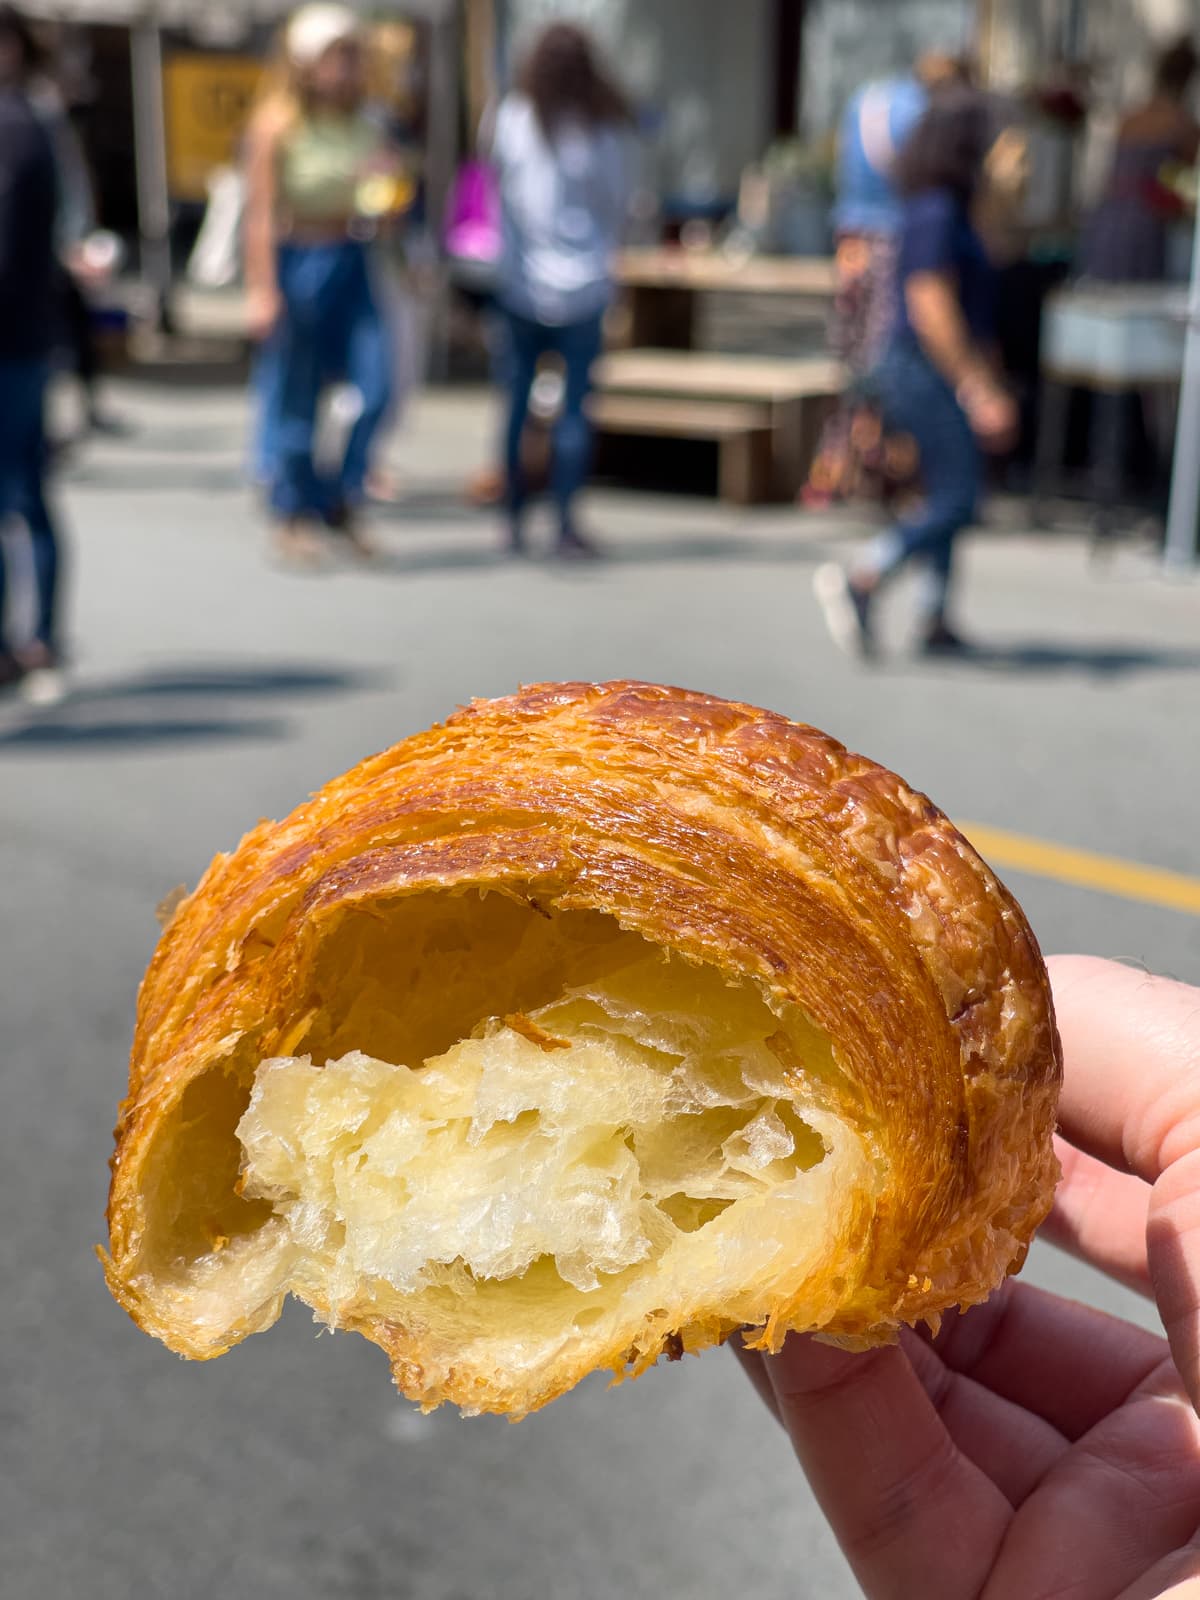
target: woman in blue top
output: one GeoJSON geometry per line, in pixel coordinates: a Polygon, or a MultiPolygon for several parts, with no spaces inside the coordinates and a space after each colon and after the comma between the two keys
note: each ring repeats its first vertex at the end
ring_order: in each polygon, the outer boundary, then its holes
{"type": "Polygon", "coordinates": [[[920,451],[924,500],[877,542],[848,574],[836,567],[821,568],[816,577],[817,594],[836,640],[867,655],[873,650],[872,611],[877,590],[912,558],[922,558],[928,574],[923,597],[923,647],[928,653],[960,650],[963,644],[946,619],[955,537],[973,520],[981,486],[981,450],[1003,450],[1011,444],[1016,425],[1016,407],[999,383],[990,349],[995,332],[996,276],[970,215],[994,131],[986,101],[968,90],[950,92],[930,106],[898,162],[897,178],[903,201],[897,270],[899,301],[895,330],[874,380],[888,428],[911,434],[920,451]]]}
{"type": "MultiPolygon", "coordinates": [[[[856,383],[876,367],[889,337],[895,317],[897,248],[904,207],[895,183],[897,159],[933,97],[970,81],[967,63],[939,52],[927,52],[917,61],[913,74],[864,84],[848,101],[839,130],[834,222],[836,287],[829,328],[829,346],[856,383]]],[[[825,425],[802,499],[807,506],[818,508],[863,491],[884,464],[885,450],[874,411],[853,388],[825,425]]]]}
{"type": "Polygon", "coordinates": [[[571,24],[556,22],[543,31],[526,61],[517,91],[504,100],[498,114],[492,150],[500,181],[503,239],[498,298],[509,330],[509,409],[505,444],[510,548],[515,555],[523,551],[523,520],[528,494],[521,461],[521,441],[538,362],[546,353],[557,353],[565,365],[565,394],[553,441],[552,489],[558,512],[559,554],[571,558],[594,553],[574,523],[574,500],[587,475],[591,437],[584,409],[592,365],[600,350],[603,316],[613,296],[613,260],[626,218],[629,191],[624,131],[631,119],[627,102],[606,74],[587,35],[571,24]]]}
{"type": "Polygon", "coordinates": [[[1122,118],[1106,188],[1084,231],[1080,264],[1085,275],[1106,282],[1161,282],[1167,277],[1170,226],[1183,208],[1162,180],[1162,172],[1173,165],[1193,167],[1200,152],[1200,128],[1190,110],[1189,99],[1200,61],[1191,39],[1185,35],[1161,52],[1155,64],[1152,95],[1122,118]]]}

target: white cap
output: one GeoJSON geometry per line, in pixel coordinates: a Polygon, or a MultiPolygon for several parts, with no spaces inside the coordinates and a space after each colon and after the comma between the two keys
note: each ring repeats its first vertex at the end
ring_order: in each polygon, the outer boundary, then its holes
{"type": "Polygon", "coordinates": [[[334,44],[357,39],[361,36],[361,23],[357,14],[347,6],[331,3],[312,3],[304,6],[293,15],[286,28],[285,43],[287,57],[297,68],[313,67],[334,44]]]}

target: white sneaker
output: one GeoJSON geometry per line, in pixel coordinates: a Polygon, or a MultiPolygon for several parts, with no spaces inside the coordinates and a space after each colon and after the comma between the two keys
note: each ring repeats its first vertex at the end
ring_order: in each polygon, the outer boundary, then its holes
{"type": "Polygon", "coordinates": [[[25,674],[20,683],[20,693],[25,702],[32,707],[40,709],[49,709],[61,704],[67,696],[68,688],[65,673],[59,667],[43,667],[34,669],[25,674]]]}
{"type": "Polygon", "coordinates": [[[868,658],[875,653],[875,643],[871,626],[869,597],[856,591],[843,568],[835,563],[826,563],[816,570],[813,577],[813,589],[831,637],[843,652],[853,657],[868,658]]]}

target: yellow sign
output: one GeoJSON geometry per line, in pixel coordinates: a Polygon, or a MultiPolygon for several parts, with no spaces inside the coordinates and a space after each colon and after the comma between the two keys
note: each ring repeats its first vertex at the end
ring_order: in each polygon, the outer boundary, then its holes
{"type": "Polygon", "coordinates": [[[205,200],[209,175],[216,168],[237,161],[238,149],[259,85],[263,64],[251,57],[213,53],[181,52],[170,55],[163,66],[169,191],[175,199],[205,200]]]}

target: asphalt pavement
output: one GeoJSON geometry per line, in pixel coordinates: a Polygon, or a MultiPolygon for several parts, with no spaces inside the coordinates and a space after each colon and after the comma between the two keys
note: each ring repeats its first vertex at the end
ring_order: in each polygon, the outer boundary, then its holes
{"type": "MultiPolygon", "coordinates": [[[[52,713],[0,704],[0,869],[3,883],[0,1252],[7,1334],[0,1389],[7,1469],[0,1480],[0,1589],[7,1600],[209,1600],[559,1600],[658,1597],[840,1600],[857,1592],[782,1439],[723,1350],[612,1389],[595,1379],[523,1424],[418,1415],[393,1393],[382,1354],[353,1336],[320,1338],[302,1307],[216,1364],[184,1364],[136,1330],[107,1297],[92,1248],[102,1237],[110,1130],[123,1086],[137,984],[156,937],[155,904],[263,815],[280,816],[331,775],[470,699],[545,678],[647,677],[748,699],[815,723],[902,773],[959,819],[1198,876],[1200,583],[1167,583],[1139,548],[1096,564],[1079,534],[1023,534],[1008,511],[971,542],[962,573],[962,619],[989,648],[973,663],[926,665],[903,654],[910,595],[898,590],[888,609],[894,655],[874,670],[845,662],[825,639],[809,589],[813,566],[857,535],[846,519],[807,520],[788,510],[735,512],[701,499],[598,490],[588,517],[609,558],[587,569],[501,561],[493,521],[461,505],[462,478],[487,455],[495,424],[484,396],[431,394],[394,451],[407,498],[376,516],[381,558],[305,576],[274,567],[242,472],[244,412],[236,391],[125,386],[111,397],[136,428],[82,450],[64,475],[62,501],[71,540],[69,616],[74,692],[52,713]]],[[[1047,950],[1091,950],[1200,982],[1200,916],[1007,872],[1047,950]]],[[[1028,1269],[1037,1281],[1145,1319],[1142,1305],[1040,1246],[1028,1269]]]]}

